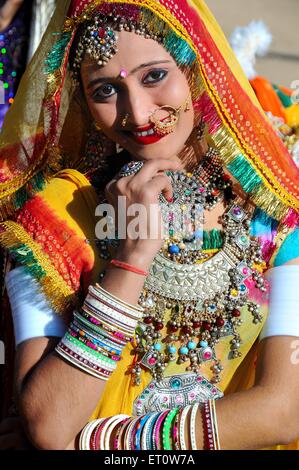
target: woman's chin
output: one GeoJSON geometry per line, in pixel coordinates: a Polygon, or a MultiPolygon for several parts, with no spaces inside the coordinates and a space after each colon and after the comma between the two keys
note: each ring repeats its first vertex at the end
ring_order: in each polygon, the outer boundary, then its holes
{"type": "Polygon", "coordinates": [[[127,147],[126,149],[132,156],[138,160],[143,160],[147,161],[152,160],[159,160],[163,159],[170,160],[174,159],[180,153],[180,149],[176,146],[171,149],[168,145],[167,148],[153,144],[148,146],[142,146],[138,149],[130,147],[130,148],[127,147]]]}

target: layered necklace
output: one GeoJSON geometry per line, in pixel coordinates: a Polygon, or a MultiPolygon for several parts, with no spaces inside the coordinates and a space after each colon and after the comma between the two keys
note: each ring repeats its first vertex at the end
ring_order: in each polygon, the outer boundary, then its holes
{"type": "MultiPolygon", "coordinates": [[[[186,363],[186,371],[199,374],[202,365],[210,361],[213,374],[212,383],[220,383],[223,367],[220,360],[216,355],[215,347],[223,337],[231,336],[231,359],[241,356],[240,347],[242,340],[237,328],[242,324],[241,308],[247,305],[255,323],[262,322],[262,317],[258,305],[250,301],[246,281],[251,277],[262,292],[266,290],[263,277],[256,268],[263,263],[261,249],[258,242],[250,238],[251,211],[244,208],[244,203],[235,198],[229,176],[224,173],[216,150],[210,149],[205,158],[193,173],[180,172],[167,174],[172,179],[174,194],[173,201],[169,204],[161,194],[160,199],[162,217],[164,226],[165,243],[153,261],[138,303],[144,308],[144,317],[136,329],[136,359],[132,372],[136,385],[141,383],[142,368],[150,370],[154,379],[159,384],[167,373],[167,367],[172,362],[179,364],[186,363]],[[204,222],[204,211],[213,209],[220,200],[225,200],[226,210],[222,217],[223,237],[223,247],[211,255],[202,249],[202,231],[199,224],[204,222]]],[[[101,256],[106,259],[109,257],[109,246],[117,246],[117,240],[101,241],[101,256]]]]}

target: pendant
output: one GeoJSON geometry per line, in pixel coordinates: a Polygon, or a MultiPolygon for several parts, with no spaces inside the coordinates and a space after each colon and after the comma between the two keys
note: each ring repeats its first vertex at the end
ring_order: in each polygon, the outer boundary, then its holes
{"type": "Polygon", "coordinates": [[[152,381],[135,400],[133,406],[133,416],[140,416],[148,413],[164,411],[166,409],[172,409],[178,407],[184,407],[190,404],[199,403],[204,403],[211,399],[215,400],[223,397],[223,393],[220,389],[210,382],[202,374],[189,373],[165,377],[161,382],[152,381]]]}

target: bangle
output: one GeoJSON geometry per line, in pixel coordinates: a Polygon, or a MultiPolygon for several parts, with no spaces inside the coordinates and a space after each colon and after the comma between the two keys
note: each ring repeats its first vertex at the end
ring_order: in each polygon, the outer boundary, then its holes
{"type": "Polygon", "coordinates": [[[219,435],[217,418],[215,400],[210,400],[211,404],[211,410],[212,420],[213,432],[214,438],[215,450],[221,450],[219,435]]]}
{"type": "Polygon", "coordinates": [[[124,262],[114,259],[113,258],[110,262],[110,265],[126,270],[143,276],[147,277],[149,273],[134,266],[124,262]]]}
{"type": "Polygon", "coordinates": [[[97,419],[99,420],[92,421],[88,423],[87,424],[82,430],[80,434],[79,441],[79,449],[82,450],[90,450],[90,439],[93,432],[96,428],[103,420],[104,419],[97,419]]]}
{"type": "Polygon", "coordinates": [[[145,424],[143,432],[142,431],[141,446],[142,450],[153,450],[151,435],[152,437],[152,431],[154,427],[156,421],[160,415],[160,412],[155,412],[157,413],[152,414],[149,419],[145,424]]]}
{"type": "Polygon", "coordinates": [[[186,449],[185,434],[185,422],[187,418],[187,416],[191,407],[191,405],[187,405],[183,410],[181,416],[179,428],[179,432],[180,446],[181,450],[188,450],[186,449]]]}
{"type": "Polygon", "coordinates": [[[143,416],[138,425],[137,430],[135,436],[135,449],[137,450],[141,450],[141,439],[142,431],[146,423],[151,416],[152,415],[146,415],[144,416],[143,416]]]}
{"type": "Polygon", "coordinates": [[[111,435],[113,432],[116,426],[121,423],[129,417],[128,415],[120,414],[122,415],[117,415],[110,418],[109,423],[105,432],[104,434],[104,430],[102,431],[104,435],[104,450],[111,450],[110,447],[110,443],[111,435]]]}
{"type": "Polygon", "coordinates": [[[68,330],[55,349],[58,354],[78,368],[83,370],[89,374],[103,380],[108,380],[110,376],[116,368],[118,363],[121,358],[121,352],[126,345],[134,336],[136,327],[138,322],[143,316],[143,308],[130,305],[117,298],[106,291],[98,285],[89,287],[89,293],[85,300],[80,313],[74,311],[74,318],[68,330]]]}
{"type": "Polygon", "coordinates": [[[173,442],[174,446],[174,450],[180,450],[179,437],[179,422],[182,411],[182,408],[179,408],[178,411],[177,415],[176,415],[173,427],[172,434],[173,442]]]}
{"type": "Polygon", "coordinates": [[[112,450],[121,450],[121,443],[122,433],[124,429],[125,425],[127,425],[127,424],[130,419],[129,417],[125,419],[124,419],[118,428],[115,438],[114,443],[114,449],[112,450]]]}
{"type": "Polygon", "coordinates": [[[91,448],[94,450],[98,450],[100,446],[99,442],[101,431],[105,423],[107,422],[108,418],[103,418],[96,428],[93,436],[91,436],[91,439],[93,439],[93,441],[91,445],[91,448]]]}
{"type": "Polygon", "coordinates": [[[194,450],[199,450],[197,449],[196,432],[196,418],[199,406],[199,403],[195,403],[192,408],[190,420],[190,431],[191,449],[194,450]]]}
{"type": "Polygon", "coordinates": [[[154,450],[163,450],[162,447],[162,441],[160,433],[160,430],[164,420],[171,410],[167,410],[161,413],[156,422],[152,433],[152,439],[154,450]]]}
{"type": "Polygon", "coordinates": [[[178,408],[174,408],[176,409],[171,410],[169,414],[167,416],[164,422],[162,434],[163,450],[172,450],[173,448],[170,437],[171,435],[171,428],[173,421],[175,418],[178,412],[178,408]]]}
{"type": "Polygon", "coordinates": [[[205,449],[208,450],[215,450],[215,440],[213,428],[212,423],[211,408],[210,399],[209,401],[204,403],[204,406],[202,412],[205,437],[205,449]]]}
{"type": "Polygon", "coordinates": [[[138,424],[141,418],[142,417],[136,417],[138,418],[134,418],[130,427],[129,430],[127,438],[128,438],[127,445],[127,450],[135,450],[134,444],[135,442],[135,438],[137,427],[138,424]]]}
{"type": "Polygon", "coordinates": [[[97,283],[92,287],[95,289],[101,294],[102,298],[104,297],[111,302],[113,302],[117,305],[121,305],[124,308],[131,310],[140,314],[142,314],[144,310],[143,308],[138,305],[129,304],[121,299],[120,299],[104,289],[102,286],[97,283]]]}

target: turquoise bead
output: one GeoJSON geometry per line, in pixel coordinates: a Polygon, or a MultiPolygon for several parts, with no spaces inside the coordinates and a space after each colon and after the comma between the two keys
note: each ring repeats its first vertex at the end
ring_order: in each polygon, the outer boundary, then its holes
{"type": "Polygon", "coordinates": [[[188,349],[192,350],[196,348],[196,343],[192,341],[191,341],[189,342],[188,343],[188,349]]]}
{"type": "Polygon", "coordinates": [[[156,343],[154,346],[154,348],[156,351],[160,351],[162,349],[162,345],[160,343],[156,343]]]}
{"type": "Polygon", "coordinates": [[[174,346],[169,346],[168,349],[169,353],[174,354],[177,352],[177,348],[174,346]]]}
{"type": "Polygon", "coordinates": [[[172,381],[170,387],[171,385],[171,388],[175,389],[179,389],[181,386],[181,381],[178,379],[176,379],[172,381]]]}
{"type": "Polygon", "coordinates": [[[179,354],[186,355],[187,355],[189,351],[188,352],[188,348],[184,346],[185,347],[181,347],[179,351],[181,353],[179,354]]]}
{"type": "Polygon", "coordinates": [[[201,341],[200,344],[201,347],[204,348],[208,346],[208,342],[205,341],[201,341]]]}

